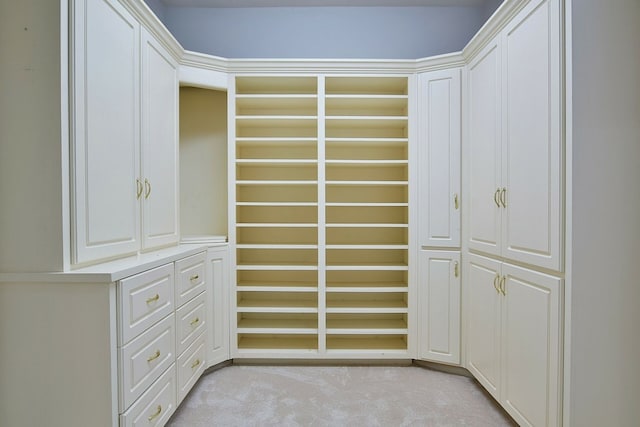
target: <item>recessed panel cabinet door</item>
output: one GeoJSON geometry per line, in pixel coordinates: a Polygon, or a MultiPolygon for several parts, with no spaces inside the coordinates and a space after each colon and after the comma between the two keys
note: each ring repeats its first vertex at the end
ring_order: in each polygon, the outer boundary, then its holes
{"type": "Polygon", "coordinates": [[[419,229],[421,246],[456,248],[460,246],[460,153],[461,131],[461,69],[453,69],[424,73],[418,76],[419,94],[419,188],[420,212],[419,229]]]}
{"type": "Polygon", "coordinates": [[[139,24],[116,0],[75,1],[74,56],[74,116],[72,189],[74,248],[74,264],[135,252],[139,246],[139,204],[136,191],[139,163],[139,24]]]}
{"type": "Polygon", "coordinates": [[[468,174],[466,180],[468,184],[465,202],[468,243],[469,248],[496,255],[500,255],[501,208],[498,196],[501,180],[500,84],[500,47],[495,40],[487,46],[468,66],[468,88],[467,109],[468,119],[467,136],[468,174]]]}
{"type": "Polygon", "coordinates": [[[143,248],[147,249],[160,246],[164,246],[177,242],[179,238],[178,222],[178,155],[178,86],[177,63],[164,47],[149,34],[146,30],[142,29],[142,178],[144,187],[143,202],[143,248]]]}
{"type": "Polygon", "coordinates": [[[532,1],[502,32],[503,73],[503,186],[505,190],[502,230],[502,255],[507,258],[555,270],[561,271],[561,172],[560,85],[559,8],[557,0],[532,1]]]}

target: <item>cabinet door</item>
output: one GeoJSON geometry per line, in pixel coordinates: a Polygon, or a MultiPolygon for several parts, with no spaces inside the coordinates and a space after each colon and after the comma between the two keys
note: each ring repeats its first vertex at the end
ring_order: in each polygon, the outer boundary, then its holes
{"type": "Polygon", "coordinates": [[[556,270],[561,270],[561,166],[560,92],[559,11],[558,2],[553,0],[533,1],[506,27],[502,34],[503,70],[503,186],[506,190],[502,235],[503,256],[512,259],[556,270]]]}
{"type": "Polygon", "coordinates": [[[210,366],[226,361],[230,358],[229,337],[229,308],[231,304],[229,287],[230,285],[229,270],[228,247],[226,246],[210,248],[208,252],[208,256],[207,260],[208,264],[207,276],[208,289],[207,293],[208,303],[207,305],[209,326],[208,331],[208,346],[207,359],[210,366]]]}
{"type": "Polygon", "coordinates": [[[143,204],[143,245],[145,249],[172,244],[179,240],[178,217],[178,165],[177,161],[178,139],[178,87],[177,62],[158,41],[143,29],[142,34],[142,172],[141,179],[144,185],[143,204]]]}
{"type": "Polygon", "coordinates": [[[460,183],[461,93],[461,69],[452,69],[421,74],[418,79],[419,89],[419,169],[420,215],[419,228],[421,246],[456,248],[460,246],[460,183]]]}
{"type": "Polygon", "coordinates": [[[73,263],[81,263],[136,252],[139,247],[139,206],[136,190],[139,164],[139,24],[116,0],[75,1],[74,52],[74,118],[72,187],[73,207],[73,263]]]}
{"type": "Polygon", "coordinates": [[[502,209],[496,196],[501,182],[500,83],[500,47],[496,39],[486,47],[468,66],[468,91],[467,106],[468,122],[466,144],[466,150],[468,158],[466,179],[467,189],[465,200],[465,214],[469,248],[496,255],[500,255],[500,230],[502,209]]]}
{"type": "Polygon", "coordinates": [[[465,274],[468,294],[467,333],[467,368],[489,392],[495,399],[499,401],[500,379],[500,350],[501,332],[500,328],[501,296],[499,292],[500,269],[501,263],[495,260],[470,254],[467,257],[465,274]]]}
{"type": "Polygon", "coordinates": [[[502,405],[521,426],[557,426],[559,422],[559,406],[560,320],[560,308],[559,303],[562,282],[559,278],[503,263],[502,271],[505,280],[502,315],[503,319],[502,364],[502,405]]]}
{"type": "Polygon", "coordinates": [[[460,253],[456,251],[421,251],[419,269],[419,311],[421,316],[419,329],[420,337],[420,358],[427,360],[456,364],[460,364],[460,253]]]}

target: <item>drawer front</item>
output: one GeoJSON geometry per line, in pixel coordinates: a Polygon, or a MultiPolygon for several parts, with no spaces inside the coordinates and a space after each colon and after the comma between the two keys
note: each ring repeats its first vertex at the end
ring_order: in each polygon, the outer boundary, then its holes
{"type": "Polygon", "coordinates": [[[122,280],[121,280],[118,287],[119,295],[119,310],[120,331],[119,342],[120,346],[124,345],[163,318],[174,311],[174,264],[168,264],[122,280]]]}
{"type": "Polygon", "coordinates": [[[179,307],[201,292],[205,289],[205,269],[206,253],[200,253],[180,260],[175,263],[176,280],[175,295],[176,306],[179,307]]]}
{"type": "Polygon", "coordinates": [[[176,369],[175,364],[168,368],[164,373],[125,413],[120,416],[120,426],[127,427],[146,427],[161,426],[165,425],[177,407],[176,394],[176,369]]]}
{"type": "Polygon", "coordinates": [[[205,291],[176,311],[176,315],[177,355],[181,354],[205,331],[206,315],[205,304],[206,292],[205,291]]]}
{"type": "Polygon", "coordinates": [[[202,334],[178,359],[177,367],[178,385],[178,405],[182,401],[205,370],[206,361],[205,359],[206,355],[205,334],[202,334]]]}
{"type": "Polygon", "coordinates": [[[126,409],[175,361],[175,318],[172,314],[122,348],[120,352],[120,390],[120,409],[126,409]]]}

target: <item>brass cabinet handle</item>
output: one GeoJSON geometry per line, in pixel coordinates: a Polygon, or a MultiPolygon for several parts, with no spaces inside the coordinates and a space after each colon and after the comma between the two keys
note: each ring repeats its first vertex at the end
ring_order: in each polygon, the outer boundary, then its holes
{"type": "Polygon", "coordinates": [[[196,275],[192,275],[190,278],[190,282],[191,280],[192,282],[197,280],[199,279],[199,275],[197,273],[196,275]]]}
{"type": "Polygon", "coordinates": [[[155,413],[148,417],[148,421],[152,421],[160,415],[162,411],[162,406],[160,405],[158,405],[155,413]]]}
{"type": "Polygon", "coordinates": [[[496,275],[493,282],[494,288],[498,294],[500,294],[500,290],[498,285],[499,283],[500,277],[497,273],[496,275]]]}
{"type": "Polygon", "coordinates": [[[500,281],[500,291],[504,297],[505,295],[506,297],[506,276],[503,276],[500,281]]]}
{"type": "Polygon", "coordinates": [[[190,324],[192,326],[198,323],[199,323],[200,320],[199,317],[197,317],[191,321],[190,324]]]}
{"type": "Polygon", "coordinates": [[[148,179],[145,179],[144,184],[145,182],[145,199],[148,199],[151,193],[151,185],[148,179]]]}
{"type": "Polygon", "coordinates": [[[148,304],[150,304],[159,300],[159,294],[156,294],[152,297],[147,299],[146,302],[148,304]]]}
{"type": "Polygon", "coordinates": [[[137,178],[136,181],[137,188],[136,197],[139,200],[143,192],[143,185],[139,178],[137,178]]]}
{"type": "Polygon", "coordinates": [[[150,362],[160,357],[161,352],[159,351],[161,350],[156,350],[156,351],[153,355],[148,357],[147,362],[150,362]]]}
{"type": "Polygon", "coordinates": [[[500,193],[500,199],[502,206],[502,207],[506,208],[507,207],[506,202],[506,193],[507,189],[503,187],[500,193]]]}
{"type": "Polygon", "coordinates": [[[458,195],[456,192],[454,195],[454,206],[455,210],[458,210],[459,208],[459,200],[458,195]]]}
{"type": "Polygon", "coordinates": [[[501,189],[499,187],[494,194],[494,201],[499,208],[501,207],[499,198],[501,189]]]}
{"type": "Polygon", "coordinates": [[[454,264],[454,276],[457,278],[459,275],[459,265],[458,261],[455,261],[454,264]]]}
{"type": "Polygon", "coordinates": [[[200,359],[198,359],[191,365],[191,369],[193,369],[199,366],[201,363],[200,359]]]}

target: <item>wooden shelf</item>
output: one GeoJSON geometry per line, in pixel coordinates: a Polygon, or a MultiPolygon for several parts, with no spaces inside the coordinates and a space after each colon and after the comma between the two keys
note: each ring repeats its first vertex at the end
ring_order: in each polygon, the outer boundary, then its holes
{"type": "Polygon", "coordinates": [[[357,335],[327,335],[327,351],[336,350],[363,351],[391,351],[393,350],[405,352],[407,349],[407,337],[405,334],[389,335],[357,335]]]}
{"type": "Polygon", "coordinates": [[[304,76],[237,76],[235,80],[236,90],[236,95],[252,94],[250,95],[263,94],[302,94],[317,95],[317,78],[304,76]]]}
{"type": "Polygon", "coordinates": [[[243,350],[252,349],[264,351],[265,350],[286,350],[289,352],[298,350],[313,351],[317,351],[318,347],[318,338],[316,335],[308,334],[292,335],[294,334],[256,334],[242,333],[238,335],[238,348],[243,350]]]}

